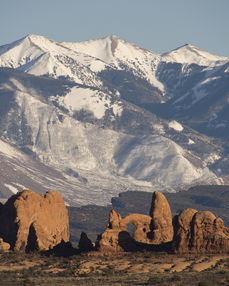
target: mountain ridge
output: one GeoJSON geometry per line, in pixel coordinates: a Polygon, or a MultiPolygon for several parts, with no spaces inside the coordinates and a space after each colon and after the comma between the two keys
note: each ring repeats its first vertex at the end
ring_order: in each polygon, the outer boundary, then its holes
{"type": "MultiPolygon", "coordinates": [[[[222,177],[228,174],[227,164],[228,156],[225,136],[220,139],[210,137],[198,132],[198,126],[190,124],[191,120],[185,120],[187,113],[179,102],[184,102],[186,93],[189,102],[193,95],[188,93],[193,91],[198,101],[189,106],[194,108],[208,97],[215,97],[220,87],[224,86],[223,100],[226,100],[228,87],[226,81],[226,62],[220,65],[218,59],[206,67],[194,62],[190,64],[163,60],[163,55],[158,55],[113,36],[98,40],[95,47],[95,40],[89,41],[89,47],[79,42],[72,49],[65,43],[57,43],[42,36],[30,35],[16,45],[17,54],[10,49],[2,54],[0,49],[0,97],[3,107],[0,111],[0,136],[20,149],[26,151],[30,157],[63,174],[63,182],[55,187],[66,186],[70,191],[63,191],[67,203],[80,204],[94,203],[105,204],[113,196],[124,190],[161,190],[174,191],[186,186],[205,183],[223,184],[222,177]],[[84,51],[95,49],[92,56],[76,50],[79,43],[84,51]],[[42,51],[30,45],[29,36],[39,47],[46,46],[42,51]],[[106,48],[107,62],[94,56],[103,53],[106,48]],[[208,86],[206,96],[200,96],[199,89],[208,86]],[[211,82],[210,77],[216,77],[216,72],[218,79],[211,82]],[[70,178],[70,183],[66,183],[66,178],[70,178]]],[[[2,50],[6,50],[5,45],[2,50]]]]}

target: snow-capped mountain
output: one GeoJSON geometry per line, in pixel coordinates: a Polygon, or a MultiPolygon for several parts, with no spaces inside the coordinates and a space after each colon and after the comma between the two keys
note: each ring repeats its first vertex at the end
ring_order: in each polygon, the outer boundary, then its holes
{"type": "Polygon", "coordinates": [[[163,91],[164,87],[155,77],[155,71],[160,60],[160,55],[154,53],[138,47],[133,44],[127,42],[115,36],[111,36],[105,38],[78,43],[72,43],[64,42],[60,44],[71,49],[77,52],[81,52],[99,59],[118,70],[122,70],[127,69],[132,71],[134,75],[144,78],[148,81],[153,85],[163,91]]]}
{"type": "MultiPolygon", "coordinates": [[[[16,178],[7,177],[3,184],[2,196],[7,196],[9,191],[20,189],[22,174],[26,174],[26,187],[35,187],[44,184],[48,188],[54,188],[63,192],[66,202],[74,205],[91,203],[104,204],[113,196],[124,190],[141,190],[150,191],[154,190],[175,191],[187,185],[203,183],[223,183],[222,175],[226,175],[228,171],[225,160],[228,156],[223,141],[217,141],[200,133],[187,126],[196,127],[191,119],[186,120],[189,109],[198,111],[198,105],[206,98],[213,98],[210,105],[214,105],[217,113],[218,100],[214,100],[218,95],[220,83],[224,83],[224,93],[217,97],[226,97],[228,86],[225,81],[227,73],[228,59],[212,55],[190,45],[179,48],[167,54],[159,55],[136,46],[114,36],[80,43],[58,43],[41,36],[30,35],[13,43],[0,47],[0,135],[3,141],[28,159],[20,161],[19,167],[27,171],[27,165],[35,164],[34,170],[39,174],[37,179],[28,180],[29,173],[24,171],[16,178]],[[206,89],[206,96],[202,96],[202,88],[206,89]],[[211,82],[215,88],[208,87],[211,82]],[[45,171],[48,175],[45,181],[45,171]]],[[[16,162],[11,162],[11,169],[15,171],[16,162]]]]}
{"type": "Polygon", "coordinates": [[[229,128],[229,73],[229,60],[221,62],[217,62],[208,66],[201,66],[194,64],[186,66],[181,64],[173,63],[161,63],[157,73],[158,77],[164,84],[167,88],[167,92],[169,93],[169,97],[165,104],[161,105],[159,109],[157,106],[151,106],[151,110],[168,119],[176,119],[202,133],[225,140],[228,140],[229,128]]]}
{"type": "Polygon", "coordinates": [[[199,49],[199,48],[189,44],[186,44],[170,52],[165,53],[161,55],[162,59],[162,61],[169,62],[185,64],[196,64],[202,66],[209,66],[213,65],[214,66],[218,65],[222,65],[223,63],[228,62],[228,58],[215,55],[203,50],[199,49]]]}
{"type": "Polygon", "coordinates": [[[97,59],[91,57],[87,55],[73,51],[45,37],[33,35],[28,35],[28,36],[5,46],[0,47],[0,66],[18,69],[31,74],[38,75],[46,75],[54,78],[65,77],[69,78],[78,83],[93,86],[102,86],[101,82],[94,72],[87,66],[88,62],[104,66],[105,64],[97,59]]]}

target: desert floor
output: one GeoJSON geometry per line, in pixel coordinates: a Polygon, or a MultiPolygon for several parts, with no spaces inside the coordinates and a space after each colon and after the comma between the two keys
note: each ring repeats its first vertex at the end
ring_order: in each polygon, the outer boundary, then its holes
{"type": "Polygon", "coordinates": [[[183,256],[164,253],[154,253],[148,252],[142,252],[119,254],[103,254],[96,252],[87,253],[66,257],[49,256],[38,253],[31,253],[29,254],[17,252],[0,253],[0,285],[100,285],[120,285],[168,285],[175,286],[180,285],[184,286],[195,285],[200,286],[225,285],[229,286],[229,255],[187,255],[183,256]]]}

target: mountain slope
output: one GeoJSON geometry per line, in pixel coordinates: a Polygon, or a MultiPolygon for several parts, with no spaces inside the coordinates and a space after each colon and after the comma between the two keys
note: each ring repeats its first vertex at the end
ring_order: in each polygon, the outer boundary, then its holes
{"type": "Polygon", "coordinates": [[[81,54],[64,47],[45,37],[33,35],[28,35],[28,36],[6,46],[0,47],[0,66],[5,67],[16,68],[35,75],[47,75],[55,78],[62,77],[70,78],[76,82],[81,84],[85,84],[98,87],[101,86],[101,82],[94,72],[85,64],[89,61],[94,63],[99,62],[98,65],[104,66],[104,63],[100,63],[98,59],[93,58],[87,55],[81,54]]]}
{"type": "MultiPolygon", "coordinates": [[[[113,196],[124,190],[162,190],[173,191],[187,186],[204,183],[223,183],[221,176],[228,174],[229,159],[227,145],[227,136],[223,133],[228,127],[227,99],[229,90],[228,81],[228,59],[212,55],[193,46],[187,45],[166,54],[160,55],[147,51],[114,36],[80,43],[57,43],[42,36],[30,35],[13,43],[0,47],[0,136],[18,150],[23,151],[30,159],[48,167],[53,176],[51,180],[59,182],[58,177],[61,171],[63,180],[53,186],[59,190],[62,188],[66,201],[74,205],[91,203],[104,204],[113,196]],[[208,137],[202,133],[213,135],[216,129],[224,131],[219,134],[220,140],[208,137]]],[[[3,183],[16,187],[9,182],[3,183]]]]}
{"type": "Polygon", "coordinates": [[[64,42],[60,44],[71,49],[77,52],[85,53],[88,55],[95,57],[112,66],[119,70],[127,69],[132,71],[135,75],[141,77],[145,79],[150,83],[162,91],[163,91],[164,87],[156,78],[154,72],[156,69],[157,65],[160,60],[160,56],[154,53],[138,47],[133,44],[127,42],[115,36],[111,36],[105,38],[78,43],[68,43],[64,42]]]}
{"type": "MultiPolygon", "coordinates": [[[[62,172],[64,176],[72,177],[75,191],[64,191],[65,200],[84,204],[90,201],[99,204],[107,203],[111,197],[123,190],[129,189],[150,191],[152,187],[155,189],[172,190],[181,186],[204,182],[220,182],[216,175],[207,168],[207,157],[216,151],[214,145],[205,141],[206,147],[205,152],[198,155],[198,150],[192,151],[178,145],[173,139],[178,135],[186,141],[185,145],[190,147],[188,140],[190,135],[197,140],[204,140],[196,133],[184,127],[176,128],[180,124],[163,121],[151,114],[147,114],[142,110],[118,99],[116,104],[123,109],[117,114],[106,104],[102,106],[108,108],[101,118],[95,118],[91,115],[89,119],[79,118],[73,113],[75,100],[78,96],[76,91],[83,88],[71,82],[30,76],[17,71],[1,68],[0,99],[5,107],[1,113],[1,126],[0,133],[1,137],[12,143],[30,156],[51,167],[62,172]],[[66,106],[65,99],[69,103],[70,109],[66,106]],[[202,158],[206,158],[206,163],[202,162],[202,158]],[[105,121],[108,126],[104,126],[105,121]]],[[[95,103],[101,107],[99,101],[95,103]]],[[[52,180],[56,180],[55,175],[52,180]]],[[[104,95],[109,98],[108,94],[104,95]]],[[[84,89],[88,91],[88,87],[84,89]]]]}

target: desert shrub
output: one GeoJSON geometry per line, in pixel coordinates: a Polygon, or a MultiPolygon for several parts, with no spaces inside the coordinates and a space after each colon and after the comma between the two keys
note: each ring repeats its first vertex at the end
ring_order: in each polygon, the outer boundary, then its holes
{"type": "Polygon", "coordinates": [[[170,279],[171,282],[177,281],[181,281],[182,279],[180,275],[176,274],[174,274],[170,279]]]}
{"type": "Polygon", "coordinates": [[[162,284],[164,280],[163,277],[159,276],[153,276],[149,278],[147,282],[147,285],[157,285],[157,284],[161,285],[162,284]]]}

